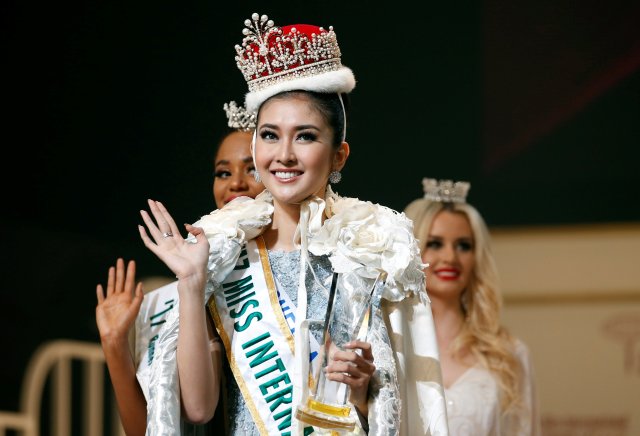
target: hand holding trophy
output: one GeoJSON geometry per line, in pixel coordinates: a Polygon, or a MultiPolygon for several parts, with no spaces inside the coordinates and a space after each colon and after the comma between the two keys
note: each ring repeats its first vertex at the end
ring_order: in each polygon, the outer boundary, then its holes
{"type": "MultiPolygon", "coordinates": [[[[351,391],[349,384],[342,382],[351,376],[346,372],[337,377],[328,376],[327,370],[340,367],[344,369],[353,364],[346,360],[339,362],[333,358],[346,352],[353,353],[346,346],[356,340],[365,341],[372,317],[371,313],[379,304],[381,294],[386,278],[386,273],[380,272],[372,286],[368,289],[349,283],[342,274],[334,273],[331,285],[326,315],[324,320],[307,320],[300,333],[306,336],[304,343],[310,347],[300,352],[310,354],[309,383],[306,396],[296,410],[296,418],[313,426],[332,431],[352,431],[357,423],[351,415],[351,407],[349,403],[351,391]],[[332,380],[338,378],[343,381],[332,380]]],[[[371,373],[376,368],[371,364],[371,373]]]]}

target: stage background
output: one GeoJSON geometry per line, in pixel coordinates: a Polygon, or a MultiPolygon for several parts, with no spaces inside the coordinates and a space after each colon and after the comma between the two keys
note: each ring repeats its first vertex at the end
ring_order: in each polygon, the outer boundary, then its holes
{"type": "MultiPolygon", "coordinates": [[[[16,410],[24,367],[37,346],[50,339],[63,338],[98,341],[95,319],[95,285],[106,280],[106,270],[119,256],[138,259],[140,276],[167,275],[168,271],[142,246],[136,229],[147,198],[162,200],[179,222],[193,222],[214,208],[211,190],[213,148],[226,121],[221,105],[228,100],[241,101],[246,87],[234,61],[234,45],[241,42],[243,22],[253,12],[266,13],[279,25],[303,22],[335,27],[345,62],[356,74],[348,136],[352,153],[336,191],[399,209],[421,194],[421,180],[424,176],[471,181],[469,201],[481,211],[494,233],[523,231],[553,242],[557,236],[585,226],[632,228],[640,222],[639,170],[640,150],[640,4],[630,1],[528,1],[505,4],[494,0],[466,3],[396,1],[378,9],[369,2],[343,1],[277,3],[188,1],[176,2],[71,0],[63,2],[5,0],[0,6],[2,36],[2,210],[0,221],[2,248],[0,410],[16,410]]],[[[557,313],[557,303],[534,300],[507,300],[507,321],[531,342],[537,365],[562,358],[534,335],[537,324],[528,318],[580,328],[574,321],[592,313],[557,313]]],[[[572,274],[587,278],[597,269],[604,274],[617,262],[638,261],[637,250],[599,252],[599,244],[588,247],[603,263],[571,263],[572,274]]],[[[638,369],[626,373],[618,350],[611,345],[612,367],[629,380],[605,395],[593,392],[604,404],[638,382],[638,369]]],[[[541,406],[548,419],[593,413],[591,408],[565,410],[550,402],[541,406]]],[[[539,274],[562,278],[568,274],[561,257],[551,255],[539,274]]],[[[589,311],[617,314],[606,299],[609,288],[601,287],[602,303],[590,303],[589,311]]],[[[512,268],[528,268],[525,259],[500,262],[501,273],[513,274],[512,268]]],[[[539,386],[544,398],[552,398],[554,382],[539,386]]],[[[637,286],[626,291],[626,301],[638,302],[637,286]]],[[[559,246],[552,243],[541,248],[555,254],[559,246]]],[[[638,316],[637,303],[627,308],[638,316]]],[[[601,330],[583,327],[587,335],[601,330]]],[[[608,371],[598,372],[606,381],[608,371]]]]}

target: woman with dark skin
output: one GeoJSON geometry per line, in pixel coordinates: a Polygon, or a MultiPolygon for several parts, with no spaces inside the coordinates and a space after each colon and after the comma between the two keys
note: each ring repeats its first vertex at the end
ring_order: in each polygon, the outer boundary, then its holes
{"type": "MultiPolygon", "coordinates": [[[[100,338],[117,402],[122,424],[127,435],[144,435],[146,427],[146,402],[140,386],[136,378],[136,368],[130,350],[128,338],[129,332],[133,326],[143,300],[142,283],[135,283],[136,264],[133,260],[129,261],[125,270],[125,261],[121,258],[109,269],[106,290],[99,284],[97,288],[96,322],[100,333],[100,338]]],[[[221,208],[234,199],[241,196],[254,197],[264,190],[264,184],[256,181],[254,175],[255,170],[250,149],[252,134],[251,130],[231,129],[224,135],[217,148],[214,159],[214,180],[212,188],[216,207],[221,208]]]]}

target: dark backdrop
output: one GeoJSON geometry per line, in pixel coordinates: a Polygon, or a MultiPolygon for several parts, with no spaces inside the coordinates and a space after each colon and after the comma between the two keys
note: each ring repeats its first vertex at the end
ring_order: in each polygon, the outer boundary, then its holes
{"type": "Polygon", "coordinates": [[[169,273],[141,244],[136,227],[147,197],[162,200],[180,223],[194,221],[214,207],[211,190],[213,147],[226,121],[221,105],[230,99],[241,101],[246,87],[234,61],[234,45],[241,42],[243,22],[253,12],[266,13],[280,25],[302,22],[335,27],[345,63],[354,70],[358,84],[352,95],[352,113],[348,135],[352,153],[337,191],[400,209],[420,195],[423,176],[471,181],[469,199],[484,215],[491,227],[639,221],[640,61],[639,2],[617,0],[572,2],[552,0],[508,3],[492,0],[464,3],[395,1],[377,9],[369,2],[343,1],[279,3],[223,2],[191,0],[178,2],[69,0],[64,2],[3,0],[0,5],[2,32],[2,203],[1,225],[2,248],[0,409],[16,409],[24,367],[36,346],[54,337],[98,341],[94,317],[96,283],[105,281],[107,268],[119,256],[138,259],[140,276],[169,273]]]}

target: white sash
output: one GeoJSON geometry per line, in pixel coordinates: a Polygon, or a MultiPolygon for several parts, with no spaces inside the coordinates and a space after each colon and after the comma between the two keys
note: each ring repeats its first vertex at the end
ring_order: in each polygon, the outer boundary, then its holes
{"type": "MultiPolygon", "coordinates": [[[[292,301],[289,295],[286,291],[280,292],[281,286],[277,279],[274,276],[274,281],[276,285],[280,308],[292,334],[295,335],[296,317],[296,306],[292,301]]],[[[309,336],[310,346],[310,363],[311,361],[315,370],[320,363],[316,360],[320,349],[320,345],[312,334],[309,336]]]]}
{"type": "Polygon", "coordinates": [[[136,366],[136,375],[145,397],[149,402],[149,382],[151,367],[155,352],[155,343],[159,336],[161,330],[169,314],[174,308],[178,299],[177,281],[175,281],[146,294],[135,322],[134,357],[134,362],[136,366]]]}
{"type": "Polygon", "coordinates": [[[276,284],[269,264],[267,251],[262,237],[247,242],[241,253],[236,266],[222,284],[220,291],[216,291],[209,302],[209,308],[225,348],[230,366],[247,406],[260,433],[264,435],[290,435],[292,431],[296,405],[293,401],[294,379],[294,337],[290,328],[296,324],[294,316],[296,309],[285,291],[278,295],[276,284]]]}

